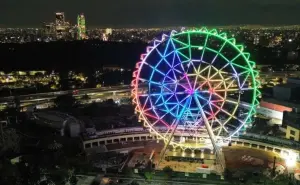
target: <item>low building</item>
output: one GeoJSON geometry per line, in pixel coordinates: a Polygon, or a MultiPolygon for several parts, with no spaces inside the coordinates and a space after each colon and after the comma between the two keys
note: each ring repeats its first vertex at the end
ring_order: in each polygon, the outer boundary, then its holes
{"type": "Polygon", "coordinates": [[[60,112],[52,111],[46,111],[42,112],[37,112],[33,113],[33,117],[37,123],[38,124],[45,126],[55,129],[61,133],[61,135],[63,135],[67,132],[71,137],[78,137],[81,131],[80,124],[78,120],[72,116],[60,112]]]}
{"type": "Polygon", "coordinates": [[[295,110],[291,112],[286,112],[284,113],[283,126],[284,127],[286,128],[286,138],[291,140],[298,141],[299,143],[300,139],[300,113],[295,110]]]}
{"type": "Polygon", "coordinates": [[[292,108],[297,108],[298,106],[298,105],[284,101],[277,100],[272,98],[266,98],[260,101],[260,105],[257,108],[257,114],[259,114],[271,119],[278,120],[278,122],[281,126],[283,118],[283,114],[285,111],[290,112],[294,109],[292,108]]]}
{"type": "Polygon", "coordinates": [[[292,83],[288,83],[286,84],[281,84],[274,87],[273,88],[273,94],[274,98],[278,99],[279,100],[289,101],[291,100],[298,99],[298,98],[300,91],[300,84],[292,83]]]}
{"type": "Polygon", "coordinates": [[[299,96],[298,95],[300,92],[300,78],[288,78],[286,84],[280,84],[273,87],[273,95],[275,99],[287,101],[292,101],[299,100],[299,96]]]}

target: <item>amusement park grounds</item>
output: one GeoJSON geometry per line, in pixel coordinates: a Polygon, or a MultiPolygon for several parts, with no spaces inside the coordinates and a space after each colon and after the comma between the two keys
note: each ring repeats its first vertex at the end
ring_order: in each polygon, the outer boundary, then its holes
{"type": "MultiPolygon", "coordinates": [[[[271,167],[273,163],[275,156],[276,158],[276,164],[281,164],[279,165],[285,166],[285,161],[276,153],[270,151],[266,151],[259,149],[248,148],[243,146],[229,146],[227,147],[223,147],[222,151],[223,150],[226,161],[226,169],[234,173],[241,171],[247,174],[250,173],[250,174],[264,171],[266,169],[271,167]],[[243,161],[243,157],[247,156],[259,162],[251,162],[243,161]]],[[[174,176],[176,177],[180,177],[188,181],[203,180],[214,180],[220,182],[225,183],[225,181],[221,179],[221,176],[212,174],[207,175],[207,179],[202,178],[202,174],[196,173],[196,168],[202,164],[199,162],[187,162],[182,160],[180,161],[162,160],[156,172],[153,176],[152,179],[160,178],[160,173],[163,173],[163,169],[166,167],[171,167],[175,175],[172,175],[172,180],[174,176]],[[185,175],[188,174],[188,177],[185,175]]],[[[148,159],[154,149],[156,151],[161,151],[162,145],[155,142],[152,142],[143,149],[139,149],[134,152],[128,164],[129,167],[133,168],[134,161],[138,159],[141,160],[140,156],[144,154],[144,159],[148,159]]],[[[211,161],[212,164],[216,156],[206,151],[204,155],[195,153],[194,158],[202,158],[206,159],[205,164],[208,164],[207,161],[211,161]]],[[[180,152],[167,151],[165,156],[182,156],[180,152]]],[[[157,163],[159,159],[159,152],[155,152],[153,160],[154,163],[157,163]]],[[[192,157],[187,151],[185,157],[192,157]]],[[[297,164],[298,169],[300,164],[297,164]]]]}
{"type": "MultiPolygon", "coordinates": [[[[285,161],[281,158],[279,154],[270,151],[266,151],[261,149],[250,148],[243,146],[237,145],[232,146],[224,147],[222,149],[226,162],[226,168],[233,171],[237,170],[253,168],[253,169],[267,167],[266,164],[273,163],[275,156],[276,158],[276,163],[280,164],[285,166],[285,161]],[[258,160],[263,161],[263,165],[248,163],[242,160],[242,156],[248,156],[258,160]]],[[[137,149],[133,154],[131,159],[128,164],[130,166],[138,159],[140,155],[144,153],[146,156],[150,156],[151,152],[154,151],[154,157],[153,162],[157,164],[159,160],[159,153],[162,149],[163,145],[162,143],[150,142],[144,142],[144,149],[137,149]]],[[[163,160],[162,161],[159,168],[161,169],[166,166],[169,166],[175,171],[195,173],[196,168],[200,166],[200,164],[195,162],[184,162],[184,160],[179,161],[163,160]]],[[[208,150],[204,150],[204,154],[195,152],[194,158],[203,158],[209,163],[215,159],[215,155],[210,153],[208,150]]],[[[182,153],[177,150],[174,152],[171,150],[167,150],[166,156],[191,157],[191,152],[186,152],[185,156],[182,156],[182,153]]],[[[297,164],[297,167],[300,167],[300,164],[297,164]]]]}
{"type": "MultiPolygon", "coordinates": [[[[207,177],[203,179],[203,175],[195,172],[195,168],[199,167],[200,163],[182,162],[172,162],[164,160],[161,165],[163,165],[157,170],[151,170],[151,177],[146,177],[146,171],[140,170],[136,173],[134,173],[134,168],[130,167],[125,167],[122,172],[117,169],[108,169],[105,173],[99,169],[92,168],[88,167],[79,171],[78,175],[91,176],[96,176],[101,174],[102,177],[108,177],[112,179],[120,179],[128,181],[129,180],[139,182],[137,183],[141,185],[152,184],[158,185],[175,184],[202,184],[204,185],[233,184],[226,179],[222,180],[219,175],[211,174],[207,175],[207,177]],[[166,174],[163,168],[169,165],[172,169],[172,175],[166,178],[166,174]],[[173,166],[177,166],[176,168],[173,166]]],[[[280,156],[272,152],[260,150],[260,149],[247,148],[242,146],[232,146],[228,147],[224,147],[223,150],[226,160],[226,165],[227,169],[233,172],[243,171],[250,175],[254,172],[261,171],[266,168],[265,163],[262,165],[252,165],[252,164],[243,162],[241,158],[245,155],[265,161],[267,163],[272,163],[275,155],[277,158],[277,163],[284,164],[284,161],[280,157],[280,156]]],[[[149,157],[154,149],[160,151],[161,147],[160,143],[153,142],[144,146],[147,146],[147,148],[134,150],[132,153],[131,160],[133,160],[142,154],[147,154],[144,156],[149,157]]],[[[210,152],[204,157],[207,157],[211,155],[210,152]]],[[[156,161],[159,155],[155,155],[156,161]]],[[[268,183],[267,183],[267,185],[272,185],[268,183]]],[[[128,166],[130,162],[129,160],[128,166]]],[[[300,167],[299,163],[298,166],[300,167]]],[[[288,184],[281,184],[286,185],[288,184]]]]}
{"type": "MultiPolygon", "coordinates": [[[[121,172],[117,169],[107,169],[105,174],[101,169],[97,168],[93,168],[91,164],[86,164],[83,159],[77,163],[84,163],[80,165],[78,170],[77,175],[90,176],[96,176],[100,174],[103,176],[111,177],[111,178],[128,180],[130,179],[138,182],[140,185],[145,184],[154,184],[158,185],[163,184],[188,184],[186,183],[195,184],[208,184],[212,185],[223,184],[229,184],[225,176],[225,180],[222,180],[219,175],[211,174],[204,178],[202,174],[195,173],[195,169],[201,165],[200,163],[182,162],[169,161],[164,160],[161,165],[160,170],[153,170],[151,174],[151,179],[147,179],[145,175],[145,171],[139,170],[137,174],[134,172],[134,168],[130,167],[125,167],[121,172]],[[172,175],[167,178],[163,169],[163,168],[169,165],[172,169],[172,175]]],[[[252,164],[243,162],[241,159],[244,155],[250,156],[254,158],[260,159],[268,163],[272,163],[275,155],[277,158],[277,163],[284,164],[284,161],[277,154],[272,152],[259,149],[248,148],[243,146],[231,146],[229,147],[224,147],[223,150],[225,156],[226,162],[226,167],[231,171],[246,171],[248,176],[248,172],[256,172],[267,167],[264,165],[252,165],[252,164]]],[[[131,160],[133,160],[140,155],[144,153],[149,157],[153,150],[158,151],[155,154],[155,158],[154,160],[158,161],[159,153],[163,146],[162,142],[157,143],[156,140],[152,142],[140,142],[144,147],[144,148],[134,150],[131,154],[131,160]]],[[[122,144],[112,144],[115,145],[113,148],[122,148],[122,144]]],[[[210,152],[206,152],[204,158],[208,158],[211,156],[210,152]]],[[[134,145],[138,143],[138,142],[133,142],[134,145]]],[[[169,153],[173,153],[172,149],[169,153]]],[[[186,154],[187,158],[190,154],[186,154]]],[[[299,163],[297,167],[300,167],[299,163]]],[[[130,145],[131,143],[126,144],[130,145]]],[[[129,160],[128,166],[130,162],[129,160]]]]}

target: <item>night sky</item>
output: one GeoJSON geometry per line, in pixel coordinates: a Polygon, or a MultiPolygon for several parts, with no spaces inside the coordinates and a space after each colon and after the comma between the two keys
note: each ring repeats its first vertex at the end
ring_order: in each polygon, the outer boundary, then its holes
{"type": "Polygon", "coordinates": [[[87,26],[94,27],[135,27],[168,26],[187,26],[210,25],[225,25],[248,24],[300,24],[300,0],[0,0],[0,27],[40,27],[43,22],[50,22],[54,20],[54,11],[61,11],[65,12],[67,20],[74,24],[76,20],[76,15],[83,12],[86,16],[87,22],[87,26]]]}

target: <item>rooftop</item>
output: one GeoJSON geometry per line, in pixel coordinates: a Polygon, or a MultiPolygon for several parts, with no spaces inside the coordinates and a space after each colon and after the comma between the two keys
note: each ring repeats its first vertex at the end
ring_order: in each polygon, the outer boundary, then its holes
{"type": "Polygon", "coordinates": [[[296,88],[300,87],[300,84],[291,83],[288,83],[284,84],[280,84],[273,87],[275,88],[279,87],[286,88],[296,88]]]}
{"type": "Polygon", "coordinates": [[[59,112],[51,111],[47,111],[45,112],[38,112],[34,113],[34,116],[37,121],[39,121],[39,122],[54,128],[61,129],[65,124],[69,123],[71,123],[66,121],[71,121],[78,122],[74,118],[66,114],[61,113],[59,112]]]}
{"type": "Polygon", "coordinates": [[[288,101],[280,100],[272,98],[263,98],[263,101],[270,103],[276,104],[291,108],[295,108],[300,109],[300,101],[288,101]]]}
{"type": "Polygon", "coordinates": [[[284,120],[286,123],[286,124],[295,128],[300,129],[300,114],[298,113],[292,112],[290,112],[286,114],[284,118],[284,120]]]}

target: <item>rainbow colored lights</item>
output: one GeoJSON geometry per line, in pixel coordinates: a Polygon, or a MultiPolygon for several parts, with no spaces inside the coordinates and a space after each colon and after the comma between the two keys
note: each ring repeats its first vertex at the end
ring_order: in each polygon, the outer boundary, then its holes
{"type": "MultiPolygon", "coordinates": [[[[168,35],[163,35],[161,40],[154,40],[153,46],[147,47],[146,54],[141,55],[141,61],[136,64],[136,71],[133,72],[132,91],[133,101],[136,106],[136,111],[146,127],[147,127],[159,137],[166,140],[167,136],[177,128],[176,132],[189,132],[198,137],[207,134],[200,111],[202,109],[206,116],[215,135],[229,138],[251,123],[260,94],[258,90],[259,83],[256,79],[258,72],[254,70],[255,63],[249,60],[251,54],[244,52],[243,45],[237,45],[234,38],[228,39],[226,33],[218,33],[215,29],[209,30],[202,28],[178,32],[173,31],[168,35]],[[157,128],[165,128],[166,132],[159,132],[157,128]],[[246,101],[250,104],[245,105],[242,101],[246,101]],[[178,124],[178,128],[174,123],[178,124]]],[[[178,141],[172,140],[171,144],[182,146],[183,144],[178,141]]]]}

